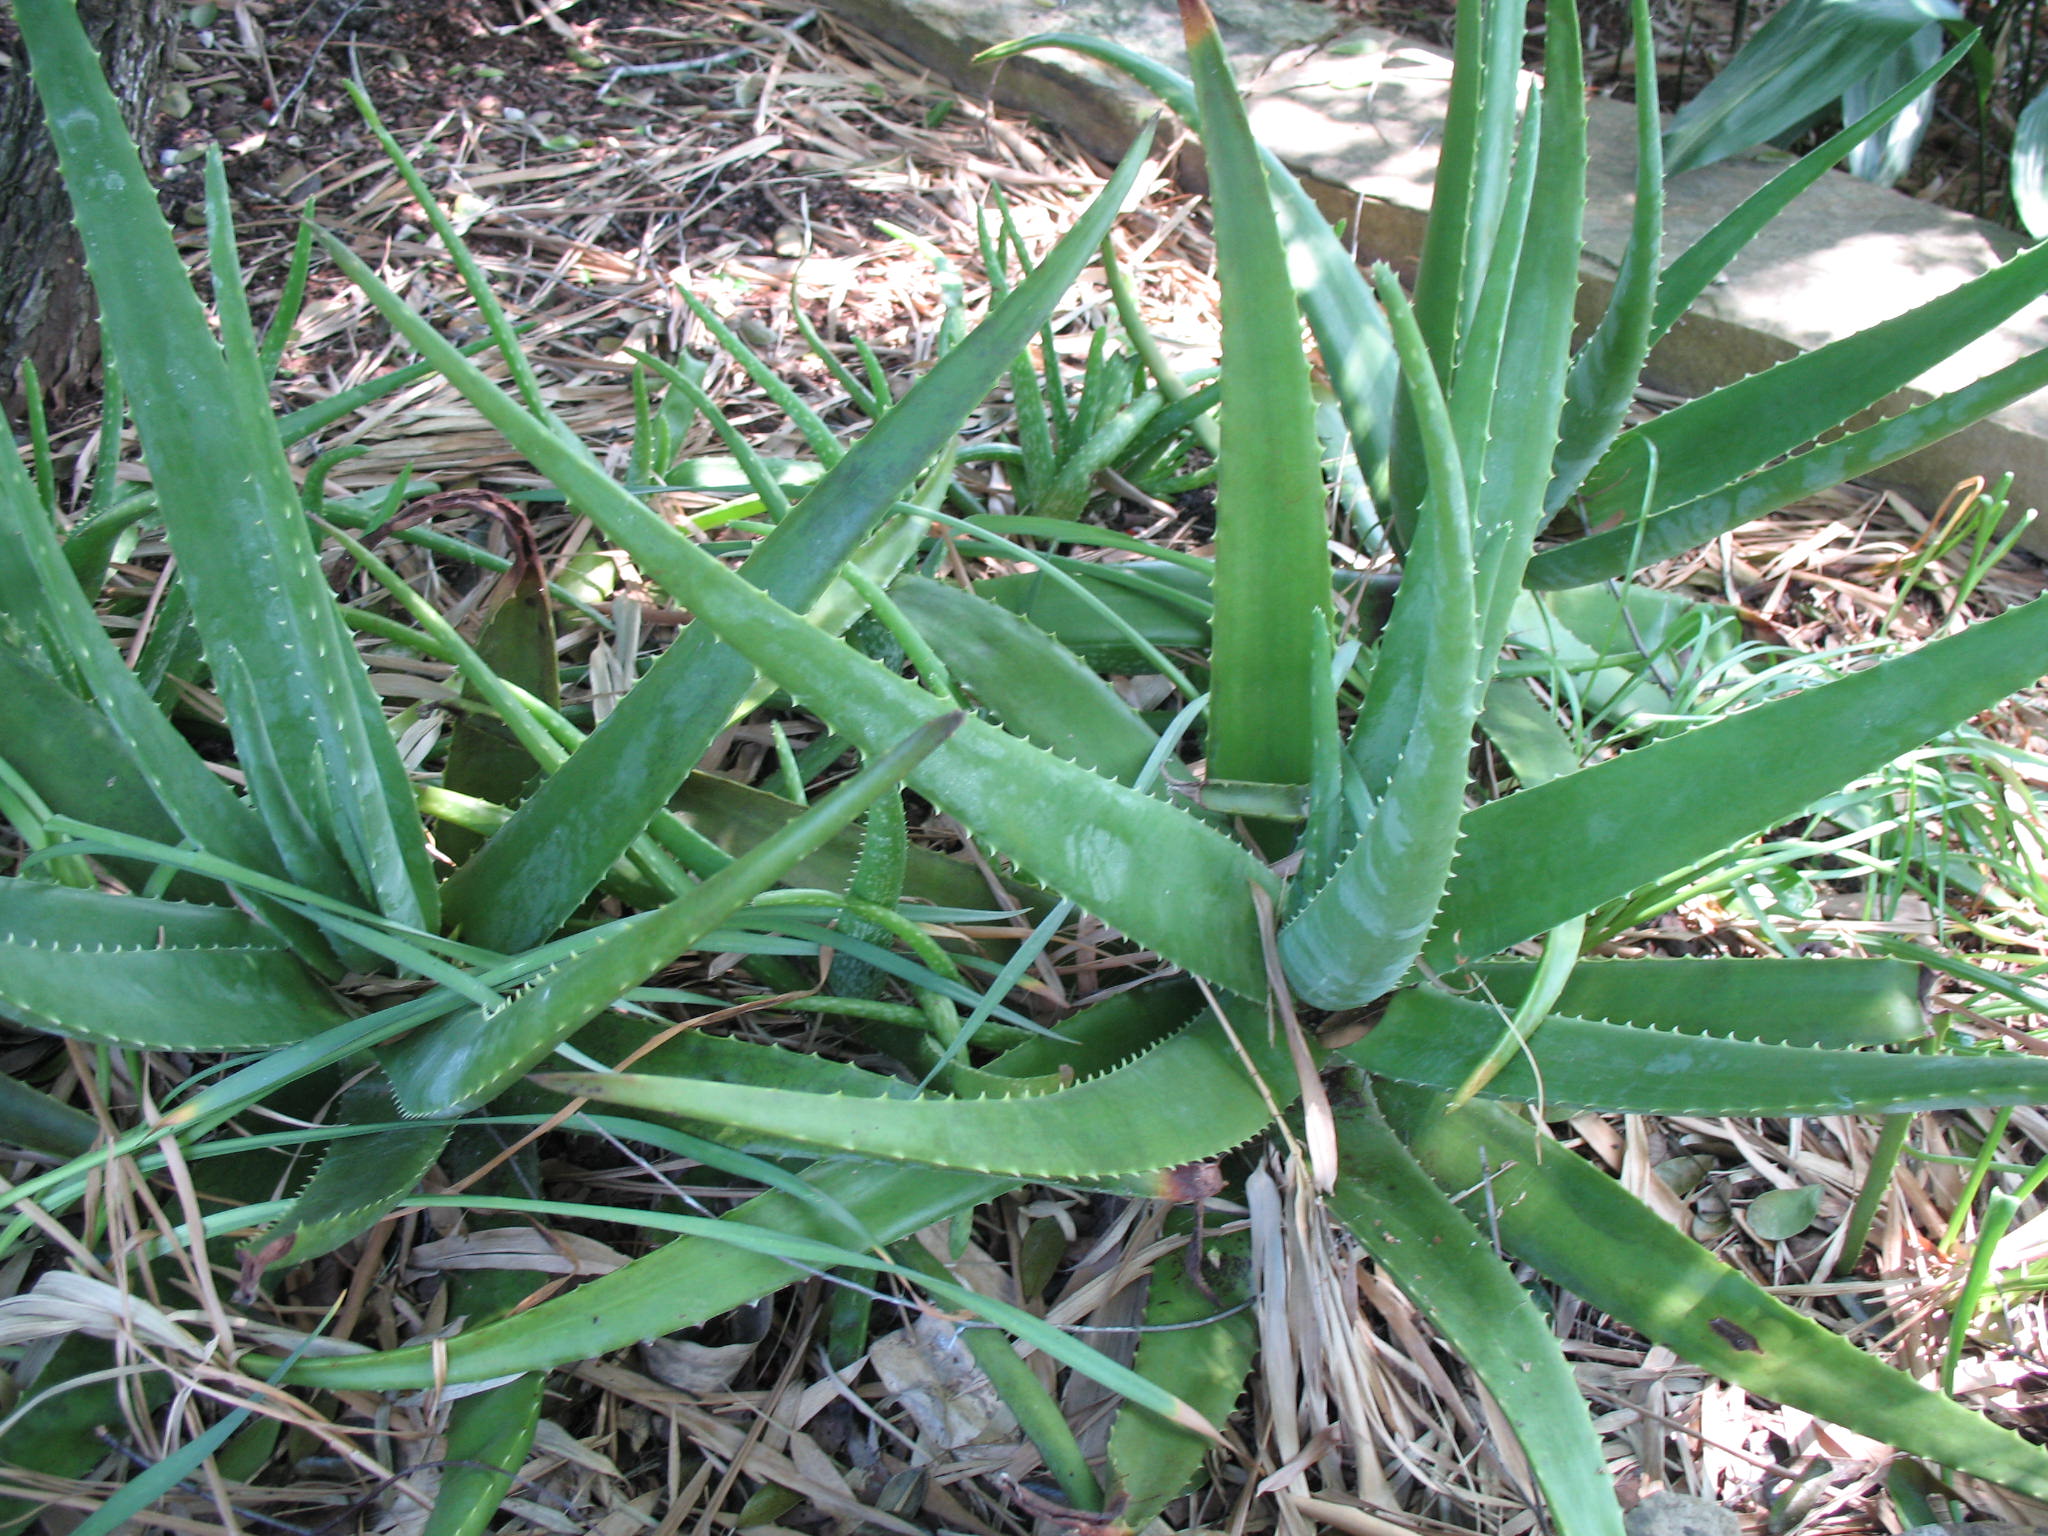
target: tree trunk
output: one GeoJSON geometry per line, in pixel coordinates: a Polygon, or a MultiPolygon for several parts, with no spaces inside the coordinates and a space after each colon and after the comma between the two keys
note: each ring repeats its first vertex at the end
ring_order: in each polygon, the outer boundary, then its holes
{"type": "MultiPolygon", "coordinates": [[[[20,403],[20,363],[32,360],[46,389],[64,395],[89,379],[99,358],[96,312],[79,245],[18,34],[5,7],[0,7],[0,165],[5,194],[0,196],[0,398],[13,408],[20,403]]],[[[81,20],[104,61],[131,133],[140,137],[152,119],[180,7],[176,0],[79,0],[81,20]]]]}

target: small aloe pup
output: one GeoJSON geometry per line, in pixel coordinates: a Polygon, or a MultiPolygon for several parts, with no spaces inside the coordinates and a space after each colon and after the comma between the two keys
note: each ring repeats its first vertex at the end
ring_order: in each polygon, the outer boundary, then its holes
{"type": "MultiPolygon", "coordinates": [[[[68,4],[17,0],[126,390],[187,604],[227,713],[243,784],[214,775],[103,635],[91,523],[64,534],[14,456],[0,456],[0,707],[107,763],[94,785],[8,750],[0,808],[35,857],[0,887],[0,1011],[77,1041],[239,1058],[111,1148],[34,1093],[18,1113],[62,1164],[17,1186],[0,1257],[91,1196],[96,1168],[174,1136],[187,1163],[276,1187],[245,1112],[343,1095],[319,1172],[289,1201],[206,1219],[254,1291],[410,1202],[637,1223],[662,1242],[615,1272],[526,1307],[478,1292],[453,1336],[391,1350],[242,1357],[247,1373],[292,1388],[385,1392],[485,1382],[447,1427],[475,1474],[444,1481],[431,1536],[481,1530],[508,1486],[541,1409],[539,1374],[703,1321],[820,1268],[885,1275],[982,1314],[1127,1398],[1103,1462],[1087,1459],[1040,1383],[1005,1346],[983,1358],[1071,1503],[1141,1529],[1196,1476],[1249,1366],[1242,1324],[1167,1277],[1150,1300],[1157,1333],[1128,1368],[943,1273],[905,1238],[1035,1181],[1150,1193],[1160,1170],[1226,1155],[1292,1115],[1316,1189],[1483,1382],[1518,1433],[1550,1523],[1573,1536],[1616,1536],[1620,1518],[1599,1443],[1550,1324],[1494,1247],[1725,1379],[1959,1471],[2048,1498],[2048,1453],[1874,1360],[1707,1254],[1546,1133],[1557,1114],[1840,1115],[2048,1101],[2048,1065],[1995,1047],[1895,1053],[1925,1033],[1914,966],[1894,960],[1583,961],[1646,888],[1707,863],[2035,681],[2048,654],[2048,604],[2036,603],[1847,676],[1588,766],[1501,655],[1559,664],[1562,620],[1626,632],[1637,610],[1599,584],[1921,445],[2048,380],[2038,358],[1895,418],[1809,446],[2048,287],[2040,250],[1906,316],[1631,428],[1623,418],[1648,347],[1768,216],[1883,119],[1856,123],[1664,268],[1655,101],[1641,103],[1634,238],[1607,314],[1573,351],[1586,155],[1577,20],[1567,0],[1547,11],[1545,85],[1521,103],[1522,6],[1463,0],[1439,188],[1413,300],[1384,269],[1365,278],[1295,182],[1255,143],[1207,10],[1186,0],[1189,78],[1085,38],[1039,37],[1131,69],[1202,133],[1211,176],[1223,327],[1214,559],[1161,549],[1125,566],[1082,565],[1017,540],[1118,541],[1068,518],[953,516],[955,438],[1026,352],[1138,180],[1148,137],[1053,252],[999,296],[899,403],[863,386],[873,425],[848,444],[781,394],[822,468],[799,497],[734,434],[756,536],[718,552],[681,533],[555,420],[498,304],[412,167],[396,157],[489,322],[511,389],[442,337],[339,240],[323,247],[405,338],[692,621],[607,719],[586,735],[549,705],[548,677],[505,675],[554,649],[471,646],[356,539],[318,529],[364,513],[294,479],[266,393],[282,340],[251,326],[217,164],[210,179],[214,317],[198,303],[68,4]],[[463,1175],[464,1122],[477,1114],[643,1141],[764,1189],[722,1218],[496,1194],[415,1195],[427,1168],[463,1175]],[[362,658],[388,644],[440,657],[527,754],[539,783],[516,808],[404,774],[362,658]],[[744,953],[786,998],[825,986],[892,1073],[696,1030],[657,1040],[647,1009],[705,1004],[649,983],[691,952],[744,953]],[[811,806],[683,776],[764,687],[859,750],[860,773],[811,806]],[[1329,562],[1325,458],[1299,325],[1307,317],[1360,464],[1339,491],[1404,552],[1393,605],[1329,562]],[[908,845],[899,782],[945,812],[1010,879],[1033,939],[989,956],[943,946],[932,930],[986,902],[971,871],[908,845]],[[1149,979],[1044,1031],[1013,989],[1077,911],[1149,979]],[[962,590],[915,573],[936,528],[1041,571],[962,590]],[[318,571],[324,537],[409,603],[404,620],[337,601],[318,571]],[[1117,653],[1178,691],[1166,721],[1136,712],[1082,659],[1117,653]],[[416,796],[486,839],[437,886],[416,796]],[[1559,511],[1591,533],[1537,551],[1559,511]],[[1475,730],[1510,772],[1473,778],[1475,730]],[[836,948],[869,966],[858,985],[821,963],[836,948]]],[[[686,370],[655,362],[673,395],[643,410],[636,469],[665,470],[678,399],[723,424],[686,370]]],[[[57,1468],[100,1454],[91,1435],[20,1423],[0,1434],[0,1457],[57,1468]]],[[[49,1387],[106,1365],[68,1354],[49,1387]]]]}

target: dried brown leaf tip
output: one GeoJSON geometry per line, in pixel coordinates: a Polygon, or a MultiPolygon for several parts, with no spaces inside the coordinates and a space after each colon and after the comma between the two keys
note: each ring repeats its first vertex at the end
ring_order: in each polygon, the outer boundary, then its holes
{"type": "Polygon", "coordinates": [[[1187,44],[1190,48],[1213,37],[1216,29],[1213,15],[1203,0],[1180,0],[1180,12],[1187,44]]]}
{"type": "Polygon", "coordinates": [[[1197,1204],[1217,1195],[1223,1187],[1223,1177],[1216,1161],[1197,1161],[1162,1170],[1154,1175],[1154,1197],[1176,1204],[1197,1204]]]}

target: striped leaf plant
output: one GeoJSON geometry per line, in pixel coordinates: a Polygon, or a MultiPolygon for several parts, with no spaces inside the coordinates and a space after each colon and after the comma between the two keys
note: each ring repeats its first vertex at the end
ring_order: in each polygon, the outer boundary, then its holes
{"type": "MultiPolygon", "coordinates": [[[[817,462],[798,476],[727,434],[746,538],[725,549],[689,536],[649,503],[693,414],[728,429],[688,368],[649,359],[629,474],[617,479],[551,413],[513,325],[394,142],[385,139],[481,308],[509,388],[407,306],[348,246],[308,226],[293,284],[315,247],[689,620],[608,717],[587,732],[565,717],[538,569],[516,565],[484,636],[467,641],[350,532],[395,510],[331,496],[285,450],[319,425],[273,415],[268,396],[290,309],[259,337],[242,290],[219,165],[210,176],[212,315],[194,291],[68,0],[16,0],[104,313],[110,353],[150,471],[148,493],[60,528],[47,480],[0,456],[0,807],[27,855],[0,887],[0,1012],[19,1025],[107,1052],[170,1051],[220,1062],[119,1139],[31,1085],[0,1084],[8,1137],[50,1166],[13,1186],[0,1256],[88,1209],[109,1158],[178,1163],[213,1194],[203,1234],[248,1283],[352,1241],[402,1204],[552,1213],[647,1227],[652,1246],[615,1272],[514,1311],[525,1291],[466,1290],[452,1336],[390,1349],[251,1350],[239,1369],[288,1389],[380,1393],[462,1385],[432,1536],[483,1529],[531,1443],[545,1372],[708,1320],[819,1269],[886,1275],[990,1319],[1127,1400],[1099,1466],[1006,1345],[983,1357],[1072,1504],[1140,1530],[1196,1475],[1249,1365],[1245,1326],[1162,1270],[1150,1306],[1163,1331],[1127,1367],[955,1279],[907,1238],[1033,1182],[1158,1195],[1166,1171],[1212,1160],[1230,1182],[1278,1115],[1296,1126],[1315,1188],[1502,1405],[1557,1530],[1615,1536],[1621,1519],[1596,1435],[1549,1323],[1496,1249],[1717,1375],[1938,1464],[2048,1499],[2048,1454],[1788,1308],[1548,1138],[1562,1114],[1853,1115],[2048,1101],[2048,1064],[1997,1048],[1923,1052],[1917,967],[1897,958],[1623,962],[1591,955],[1638,892],[1711,862],[2038,680],[2048,607],[2037,602],[1828,682],[1589,764],[1503,660],[1558,649],[1544,614],[1631,612],[1605,583],[1922,446],[2048,381],[2045,357],[1841,436],[1830,433],[2048,288],[2044,249],[1906,315],[1633,426],[1624,418],[1648,349],[1759,226],[1926,84],[1912,83],[1665,264],[1656,101],[1641,101],[1633,242],[1603,318],[1573,346],[1587,159],[1577,21],[1569,0],[1549,4],[1542,87],[1522,91],[1523,6],[1463,0],[1437,198],[1412,298],[1384,267],[1364,275],[1294,180],[1256,143],[1203,0],[1185,0],[1186,77],[1093,39],[1051,33],[1003,49],[1074,48],[1133,73],[1201,133],[1210,169],[1224,357],[1213,393],[1153,362],[1153,398],[1101,367],[1094,409],[1040,389],[1015,454],[1053,504],[957,517],[960,428],[1006,380],[1035,379],[1030,349],[1140,176],[1144,136],[1070,232],[1011,286],[991,235],[995,300],[899,402],[880,379],[842,379],[872,424],[845,442],[702,312],[806,435],[817,462]],[[704,1162],[763,1191],[722,1217],[416,1191],[426,1171],[467,1172],[465,1126],[548,1120],[704,1162]],[[158,525],[233,748],[233,778],[218,774],[108,638],[93,604],[119,526],[158,525]],[[651,983],[689,952],[744,954],[760,985],[840,1014],[898,1073],[704,1032],[668,1032],[649,1008],[711,1002],[651,983]],[[1217,443],[1214,557],[1146,546],[1075,520],[1090,463],[1150,463],[1196,424],[1217,443]],[[861,770],[813,805],[793,754],[778,797],[691,773],[733,718],[771,697],[860,754],[861,770]],[[447,661],[492,736],[407,772],[364,662],[387,645],[447,661]],[[1015,988],[1051,939],[1085,913],[1150,979],[1047,1025],[1015,988]],[[1030,942],[982,952],[934,933],[989,900],[973,867],[909,843],[903,786],[965,830],[1034,928],[1030,942]],[[1399,543],[1398,584],[1332,566],[1332,498],[1399,543]],[[256,1134],[258,1105],[327,1117],[318,1171],[282,1201],[276,1167],[305,1134],[256,1134]],[[938,537],[1037,567],[965,588],[921,575],[938,537]],[[337,598],[320,561],[337,549],[409,607],[403,622],[337,598]],[[1311,327],[1356,466],[1330,465],[1300,322],[1311,327]],[[1166,713],[1138,713],[1103,675],[1165,678],[1166,713]],[[445,877],[429,858],[431,821],[469,834],[445,877]],[[1059,552],[1089,542],[1138,558],[1103,565],[1059,552]],[[1510,773],[1473,776],[1480,735],[1510,773]]],[[[28,1385],[80,1406],[0,1425],[0,1460],[81,1476],[96,1462],[97,1345],[73,1340],[28,1385]]]]}

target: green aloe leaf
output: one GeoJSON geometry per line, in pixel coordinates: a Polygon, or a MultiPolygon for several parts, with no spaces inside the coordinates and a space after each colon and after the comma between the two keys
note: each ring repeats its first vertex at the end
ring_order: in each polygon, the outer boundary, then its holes
{"type": "MultiPolygon", "coordinates": [[[[1264,992],[1264,959],[1249,887],[1274,888],[1272,875],[1250,853],[1161,801],[1104,780],[971,718],[911,776],[910,784],[1047,883],[1131,938],[1241,994],[1264,992]],[[1189,904],[1182,891],[1213,892],[1213,899],[1189,904]],[[1043,815],[1045,805],[1060,806],[1058,818],[1043,815]]],[[[610,479],[581,446],[529,416],[403,303],[344,245],[329,243],[334,259],[423,354],[433,357],[473,404],[647,572],[744,657],[835,729],[873,751],[884,750],[947,708],[941,701],[825,635],[706,553],[610,479]]],[[[964,355],[973,343],[964,341],[947,359],[964,355]]],[[[901,404],[884,421],[904,415],[901,404]]]]}
{"type": "Polygon", "coordinates": [[[958,724],[958,715],[943,715],[920,726],[899,745],[880,754],[834,794],[670,905],[611,923],[509,1000],[492,1009],[470,1008],[427,1027],[386,1053],[385,1067],[406,1113],[417,1116],[446,1115],[482,1102],[542,1060],[571,1035],[782,878],[792,864],[858,817],[878,796],[894,788],[908,767],[935,749],[958,724]]]}
{"type": "Polygon", "coordinates": [[[451,1408],[445,1451],[445,1466],[432,1510],[421,1530],[421,1536],[480,1536],[499,1509],[531,1447],[542,1409],[546,1377],[537,1371],[460,1399],[451,1408]]]}
{"type": "Polygon", "coordinates": [[[1223,359],[1208,752],[1209,777],[1246,782],[1305,785],[1310,775],[1312,674],[1331,608],[1327,517],[1307,360],[1300,343],[1300,321],[1265,171],[1211,15],[1201,0],[1182,0],[1181,8],[1210,180],[1222,315],[1223,359]]]}
{"type": "MultiPolygon", "coordinates": [[[[452,881],[446,893],[451,915],[475,941],[510,951],[537,942],[564,921],[682,781],[754,683],[755,664],[710,627],[694,624],[652,666],[598,730],[452,881]]],[[[1144,164],[1151,137],[1146,133],[1067,236],[979,327],[949,352],[806,495],[746,563],[747,580],[799,612],[815,600],[913,478],[941,452],[1047,317],[1099,247],[1144,164]]]]}
{"type": "MultiPolygon", "coordinates": [[[[1637,160],[1635,197],[1630,235],[1606,310],[1572,365],[1545,507],[1552,512],[1563,505],[1620,431],[1650,348],[1652,318],[1658,291],[1663,237],[1663,168],[1655,70],[1640,75],[1637,85],[1637,160]]],[[[1631,0],[1631,23],[1639,58],[1653,56],[1656,45],[1646,0],[1631,0]]]]}
{"type": "MultiPolygon", "coordinates": [[[[1915,97],[1871,138],[1853,148],[1846,163],[1851,175],[1891,188],[1907,174],[1934,113],[1935,97],[1930,87],[1915,97]]],[[[1852,81],[1843,91],[1839,105],[1844,122],[1851,122],[1869,113],[1874,103],[1891,94],[1942,56],[1944,28],[1932,23],[1913,32],[1902,47],[1860,79],[1852,81]]]]}
{"type": "MultiPolygon", "coordinates": [[[[1927,1035],[1929,1026],[1920,1001],[1920,967],[1901,960],[1842,958],[1824,960],[1763,958],[1605,959],[1581,959],[1553,1005],[1558,1014],[1795,1046],[1841,1047],[1898,1044],[1927,1035]]],[[[1483,963],[1459,974],[1450,984],[1460,994],[1476,983],[1476,994],[1512,1009],[1525,997],[1537,967],[1525,961],[1483,963]]]]}
{"type": "Polygon", "coordinates": [[[1479,1378],[1512,1425],[1558,1530],[1568,1536],[1620,1536],[1621,1516],[1598,1437],[1552,1326],[1463,1212],[1430,1179],[1383,1118],[1369,1084],[1360,1081],[1357,1094],[1336,1106],[1340,1177],[1330,1196],[1332,1210],[1479,1378]]]}
{"type": "Polygon", "coordinates": [[[1767,21],[1720,74],[1676,115],[1664,144],[1667,174],[1676,175],[1744,151],[1810,120],[1900,50],[1915,33],[1933,22],[1957,18],[1961,13],[1945,0],[1792,0],[1767,21]]]}
{"type": "Polygon", "coordinates": [[[2010,185],[2015,211],[2028,233],[2038,238],[2048,229],[2048,88],[2036,94],[2021,113],[2014,131],[2011,162],[2010,185]]]}
{"type": "Polygon", "coordinates": [[[1700,397],[1623,433],[1586,480],[1589,525],[1656,514],[1733,485],[1779,455],[1793,452],[1890,395],[2048,290],[2048,249],[2037,247],[1905,313],[1700,397]],[[1648,484],[1650,449],[1654,449],[1654,485],[1648,484]]]}
{"type": "Polygon", "coordinates": [[[12,1077],[0,1077],[0,1125],[5,1125],[5,1144],[20,1149],[48,1153],[67,1158],[88,1152],[99,1137],[99,1126],[93,1117],[12,1077]]]}
{"type": "Polygon", "coordinates": [[[1509,1252],[1616,1320],[1738,1386],[1926,1459],[2010,1486],[2035,1498],[2048,1497],[2048,1453],[1889,1368],[1712,1257],[1582,1159],[1538,1137],[1528,1123],[1500,1106],[1476,1103],[1446,1115],[1433,1095],[1387,1088],[1380,1096],[1396,1129],[1440,1187],[1467,1192],[1459,1201],[1473,1219],[1491,1222],[1509,1252]]]}
{"type": "MultiPolygon", "coordinates": [[[[1743,1021],[1731,1016],[1720,1035],[1694,1034],[1552,1014],[1481,1091],[1486,1096],[1537,1104],[1557,1118],[1584,1110],[1711,1116],[1796,1116],[1905,1112],[1986,1105],[2036,1104],[2048,1099],[2048,1061],[2016,1054],[1930,1055],[1810,1048],[1731,1038],[1743,1021]]],[[[1371,1033],[1347,1053],[1377,1075],[1433,1088],[1458,1088],[1499,1038],[1505,1019],[1498,1007],[1415,986],[1400,993],[1371,1033]]]]}
{"type": "Polygon", "coordinates": [[[1044,631],[984,598],[922,578],[905,578],[894,584],[890,593],[921,631],[955,678],[1010,731],[1070,760],[1127,784],[1137,779],[1158,738],[1111,687],[1044,631]]]}
{"type": "Polygon", "coordinates": [[[933,1095],[909,1099],[854,1098],[631,1073],[554,1073],[537,1076],[539,1085],[551,1091],[729,1126],[787,1143],[956,1170],[1052,1180],[1115,1178],[1207,1158],[1250,1139],[1270,1122],[1273,1102],[1290,1102],[1296,1093],[1284,1044],[1273,1044],[1258,1009],[1233,1006],[1230,1026],[1206,1010],[1180,1031],[1127,1062],[1071,1087],[1032,1096],[962,1100],[933,1095]]]}
{"type": "MultiPolygon", "coordinates": [[[[299,882],[418,926],[432,926],[436,897],[411,792],[380,706],[334,606],[277,434],[229,240],[218,241],[213,274],[223,333],[215,339],[73,7],[54,0],[27,0],[14,9],[47,112],[102,312],[186,588],[230,722],[250,794],[288,870],[299,882]]],[[[227,215],[218,171],[209,171],[209,201],[216,230],[227,215]]]]}
{"type": "Polygon", "coordinates": [[[73,1038],[172,1051],[230,1051],[287,1045],[342,1022],[342,1010],[271,931],[237,909],[117,896],[16,878],[0,880],[0,1013],[25,1025],[73,1038]]]}
{"type": "MultiPolygon", "coordinates": [[[[1145,1314],[1146,1333],[1140,1337],[1133,1367],[1218,1424],[1225,1421],[1245,1389],[1256,1346],[1256,1325],[1243,1304],[1250,1299],[1252,1282],[1249,1233],[1244,1231],[1210,1239],[1194,1232],[1186,1262],[1173,1258],[1153,1266],[1145,1314]]],[[[1111,1432],[1108,1453],[1116,1492],[1125,1500],[1119,1516],[1127,1529],[1143,1532],[1168,1504],[1185,1492],[1210,1448],[1201,1437],[1149,1414],[1120,1411],[1111,1432]]],[[[1168,1224],[1168,1232],[1189,1232],[1195,1223],[1178,1211],[1168,1224]]]]}
{"type": "Polygon", "coordinates": [[[1971,424],[2048,386],[2048,353],[2038,352],[2022,357],[1978,381],[1852,433],[1800,453],[1723,488],[1539,554],[1530,563],[1524,579],[1532,589],[1568,588],[1615,578],[1689,550],[1805,497],[1861,476],[1947,438],[1971,424]]]}
{"type": "Polygon", "coordinates": [[[1417,958],[1443,896],[1464,810],[1465,765],[1480,698],[1476,684],[1477,644],[1471,523],[1453,428],[1417,325],[1390,271],[1377,272],[1428,459],[1426,499],[1401,590],[1349,748],[1352,769],[1373,799],[1351,848],[1340,856],[1328,879],[1302,902],[1280,933],[1279,949],[1289,980],[1301,996],[1320,1007],[1354,1006],[1377,996],[1400,979],[1417,958]]]}
{"type": "Polygon", "coordinates": [[[391,1094],[381,1083],[362,1083],[344,1092],[332,1123],[344,1126],[381,1125],[375,1136],[343,1136],[331,1140],[315,1172],[267,1234],[252,1258],[265,1270],[322,1256],[362,1235],[412,1192],[441,1154],[455,1128],[455,1122],[391,1125],[396,1110],[391,1094]]]}
{"type": "Polygon", "coordinates": [[[1637,750],[1468,812],[1449,889],[1425,958],[1439,971],[1489,955],[1700,860],[1804,810],[1823,795],[1923,744],[2040,677],[2048,650],[2048,601],[2037,601],[1864,671],[1637,750]],[[1739,779],[1747,788],[1741,797],[1725,793],[1739,779]]]}

